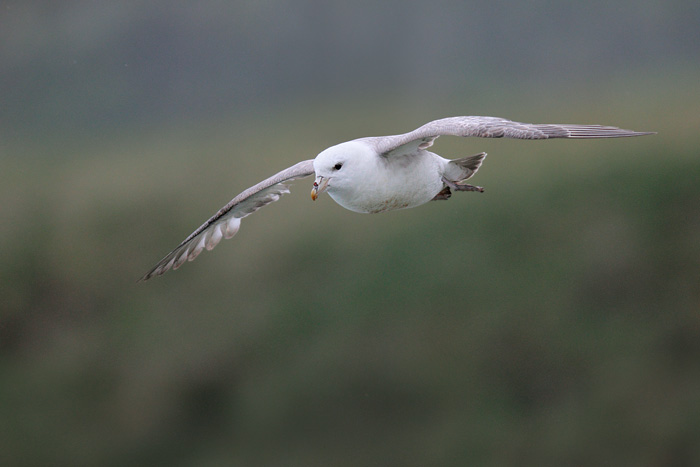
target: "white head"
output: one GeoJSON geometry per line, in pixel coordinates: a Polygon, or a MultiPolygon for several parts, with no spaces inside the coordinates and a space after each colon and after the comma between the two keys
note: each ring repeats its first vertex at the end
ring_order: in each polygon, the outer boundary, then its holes
{"type": "Polygon", "coordinates": [[[369,146],[359,141],[349,141],[329,148],[321,152],[315,159],[313,163],[316,177],[311,194],[313,201],[325,190],[337,202],[343,206],[342,199],[353,196],[367,171],[371,169],[376,154],[369,146]]]}

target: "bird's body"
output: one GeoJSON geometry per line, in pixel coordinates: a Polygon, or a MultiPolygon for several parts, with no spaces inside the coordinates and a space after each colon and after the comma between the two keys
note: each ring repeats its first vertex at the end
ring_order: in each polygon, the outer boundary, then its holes
{"type": "Polygon", "coordinates": [[[487,154],[483,153],[461,159],[449,160],[427,150],[440,135],[467,136],[495,138],[504,137],[524,139],[577,138],[608,138],[638,136],[652,134],[599,125],[525,124],[495,117],[479,117],[469,116],[444,118],[430,122],[411,132],[399,135],[361,138],[333,146],[321,152],[315,159],[302,161],[243,191],[189,236],[140,280],[146,280],[195,259],[203,250],[214,248],[222,238],[230,238],[238,231],[241,219],[290,192],[284,182],[316,174],[311,196],[314,200],[325,191],[342,207],[360,213],[376,213],[419,206],[433,200],[445,200],[451,196],[452,191],[483,191],[483,189],[463,182],[476,173],[487,154]]]}
{"type": "Polygon", "coordinates": [[[333,166],[342,160],[341,170],[351,175],[340,181],[328,171],[329,182],[326,189],[331,198],[344,208],[359,213],[378,213],[391,210],[415,207],[430,201],[444,188],[442,177],[445,167],[450,161],[420,148],[396,157],[378,157],[372,147],[361,139],[336,145],[323,151],[314,161],[315,174],[325,173],[325,161],[331,161],[333,166]],[[352,158],[345,157],[346,154],[353,154],[352,158]]]}

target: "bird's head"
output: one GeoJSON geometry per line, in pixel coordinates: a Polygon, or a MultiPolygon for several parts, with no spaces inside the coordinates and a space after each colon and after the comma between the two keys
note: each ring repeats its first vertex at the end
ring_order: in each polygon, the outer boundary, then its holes
{"type": "Polygon", "coordinates": [[[313,163],[316,176],[311,194],[314,201],[321,193],[327,191],[331,196],[352,190],[361,179],[363,170],[373,153],[369,147],[363,143],[356,141],[350,141],[329,148],[321,152],[315,159],[313,163]]]}

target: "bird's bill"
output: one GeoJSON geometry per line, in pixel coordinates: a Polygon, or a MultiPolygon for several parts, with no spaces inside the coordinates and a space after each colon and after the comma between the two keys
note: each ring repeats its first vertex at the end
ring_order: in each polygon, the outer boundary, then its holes
{"type": "Polygon", "coordinates": [[[330,179],[322,176],[318,176],[315,180],[311,192],[311,198],[315,201],[320,194],[326,191],[330,179]]]}

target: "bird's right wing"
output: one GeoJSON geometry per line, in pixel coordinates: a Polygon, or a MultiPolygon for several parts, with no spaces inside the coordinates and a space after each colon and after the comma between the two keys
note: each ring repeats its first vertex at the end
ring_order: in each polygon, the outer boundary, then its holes
{"type": "Polygon", "coordinates": [[[554,124],[536,124],[522,123],[496,117],[478,116],[450,117],[432,121],[406,134],[379,137],[359,138],[365,142],[373,146],[377,153],[387,155],[400,154],[430,147],[439,136],[446,135],[465,137],[499,138],[504,137],[510,138],[535,140],[557,138],[607,138],[628,137],[655,134],[650,132],[638,132],[610,126],[594,125],[554,124]]]}
{"type": "Polygon", "coordinates": [[[147,273],[139,281],[144,281],[156,276],[161,275],[171,269],[177,269],[186,261],[193,261],[204,249],[211,250],[216,246],[222,238],[230,238],[237,233],[242,218],[277,200],[284,194],[290,192],[285,182],[309,176],[314,173],[313,160],[306,160],[284,170],[251,187],[239,194],[191,234],[179,245],[162,259],[147,273]]]}

